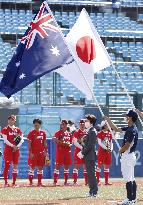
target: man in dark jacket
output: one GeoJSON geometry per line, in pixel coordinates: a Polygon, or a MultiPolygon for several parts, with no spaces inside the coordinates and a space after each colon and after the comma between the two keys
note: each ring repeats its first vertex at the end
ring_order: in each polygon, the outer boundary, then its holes
{"type": "Polygon", "coordinates": [[[88,195],[86,196],[91,197],[96,197],[98,189],[97,182],[95,175],[95,167],[96,155],[95,151],[96,135],[96,131],[94,127],[93,126],[95,125],[96,121],[96,117],[94,115],[88,114],[86,117],[85,126],[87,130],[87,134],[84,139],[83,144],[83,148],[81,152],[81,158],[83,154],[83,159],[84,157],[87,172],[88,178],[89,190],[90,188],[88,195]]]}

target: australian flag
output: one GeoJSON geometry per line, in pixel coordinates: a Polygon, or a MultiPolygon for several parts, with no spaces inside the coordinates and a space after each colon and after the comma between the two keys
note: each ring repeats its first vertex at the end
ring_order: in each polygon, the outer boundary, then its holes
{"type": "Polygon", "coordinates": [[[57,24],[53,18],[50,10],[48,6],[46,0],[42,4],[38,13],[33,20],[17,48],[12,58],[8,64],[6,70],[0,83],[0,90],[3,94],[9,98],[11,95],[21,90],[28,85],[34,81],[38,78],[56,69],[72,62],[73,58],[70,53],[60,32],[59,28],[57,24]]]}

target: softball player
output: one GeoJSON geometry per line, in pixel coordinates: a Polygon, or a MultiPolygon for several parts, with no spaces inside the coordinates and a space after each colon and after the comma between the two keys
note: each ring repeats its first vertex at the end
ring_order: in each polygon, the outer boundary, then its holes
{"type": "Polygon", "coordinates": [[[10,186],[8,183],[8,174],[10,167],[11,163],[13,166],[12,176],[13,180],[12,185],[14,187],[18,186],[15,184],[16,182],[18,171],[18,166],[20,154],[20,147],[24,141],[23,139],[23,135],[20,129],[21,128],[15,127],[16,120],[16,116],[14,115],[10,115],[8,118],[8,123],[7,127],[4,127],[1,132],[4,140],[5,145],[4,152],[4,160],[5,164],[3,174],[4,179],[5,183],[4,187],[8,187],[10,186]]]}
{"type": "Polygon", "coordinates": [[[129,110],[127,114],[125,116],[126,124],[127,122],[128,126],[122,128],[118,128],[115,124],[114,125],[108,117],[105,117],[112,129],[116,132],[125,132],[122,146],[119,152],[121,155],[121,170],[123,177],[126,182],[127,198],[121,202],[117,203],[118,205],[122,205],[135,204],[136,202],[136,193],[137,187],[134,175],[134,168],[136,163],[136,159],[135,152],[138,140],[138,130],[135,124],[135,123],[137,120],[138,116],[136,112],[132,110],[129,110]]]}
{"type": "Polygon", "coordinates": [[[98,148],[97,160],[98,164],[96,171],[96,176],[98,184],[99,186],[100,184],[100,177],[101,167],[104,166],[104,173],[105,181],[105,185],[113,185],[108,181],[109,179],[109,168],[112,162],[112,153],[111,153],[113,149],[112,136],[108,129],[107,123],[106,121],[102,121],[101,124],[101,128],[102,130],[97,134],[98,144],[99,145],[98,148]]]}

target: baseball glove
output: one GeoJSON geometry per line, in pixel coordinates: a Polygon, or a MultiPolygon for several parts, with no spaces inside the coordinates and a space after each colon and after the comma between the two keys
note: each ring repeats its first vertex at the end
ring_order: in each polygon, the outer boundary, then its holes
{"type": "Polygon", "coordinates": [[[15,137],[14,140],[14,141],[16,144],[17,146],[19,144],[21,140],[21,136],[19,135],[15,137]]]}
{"type": "Polygon", "coordinates": [[[48,156],[46,156],[45,159],[45,166],[50,166],[51,162],[48,156]]]}

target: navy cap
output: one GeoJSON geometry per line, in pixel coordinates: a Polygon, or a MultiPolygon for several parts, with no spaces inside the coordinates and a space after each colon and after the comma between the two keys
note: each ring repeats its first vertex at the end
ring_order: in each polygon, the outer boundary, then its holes
{"type": "Polygon", "coordinates": [[[135,111],[131,110],[129,110],[125,115],[125,116],[132,117],[136,120],[137,120],[138,116],[138,115],[135,111]]]}

